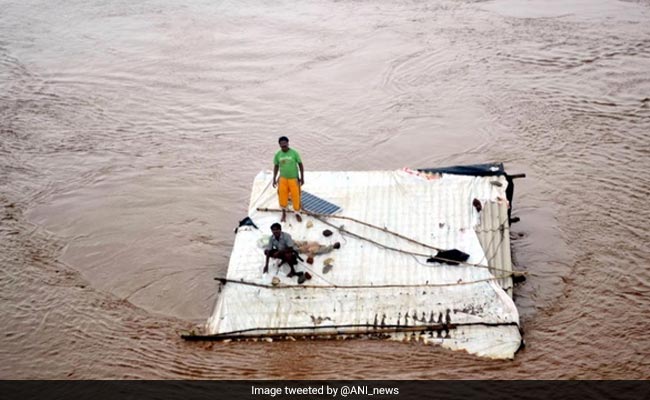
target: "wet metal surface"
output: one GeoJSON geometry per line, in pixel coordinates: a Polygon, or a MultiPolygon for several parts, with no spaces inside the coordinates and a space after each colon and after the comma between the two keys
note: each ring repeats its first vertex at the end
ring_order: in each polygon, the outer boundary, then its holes
{"type": "MultiPolygon", "coordinates": [[[[479,221],[492,216],[476,212],[470,199],[480,198],[487,204],[505,202],[506,177],[502,176],[481,177],[444,174],[433,179],[410,170],[390,171],[312,171],[305,189],[330,198],[343,208],[344,213],[326,219],[308,212],[304,213],[302,223],[285,222],[282,229],[298,242],[324,240],[329,244],[342,243],[333,253],[314,255],[314,265],[336,265],[335,270],[313,268],[309,264],[297,262],[296,270],[310,272],[313,277],[307,284],[292,278],[288,267],[278,262],[264,275],[259,267],[263,259],[261,250],[272,225],[278,222],[280,210],[270,208],[277,204],[277,193],[271,186],[272,175],[270,171],[258,173],[252,186],[251,201],[247,214],[260,229],[238,230],[228,268],[228,281],[207,324],[207,333],[217,335],[246,333],[252,336],[282,333],[289,335],[304,334],[312,329],[320,334],[340,333],[339,328],[345,328],[347,333],[369,333],[373,314],[388,315],[388,325],[410,329],[419,324],[410,310],[434,307],[446,311],[445,321],[449,323],[449,308],[482,310],[481,314],[460,314],[455,317],[455,324],[482,323],[485,329],[456,330],[440,345],[491,358],[512,359],[521,343],[518,312],[511,298],[501,289],[495,277],[510,276],[510,266],[498,265],[499,270],[490,274],[487,257],[492,261],[501,243],[500,229],[485,233],[490,252],[487,256],[474,229],[481,225],[479,221]],[[310,313],[328,316],[333,323],[311,327],[310,313]],[[336,228],[335,236],[323,237],[324,227],[336,228]],[[275,278],[280,278],[281,285],[272,285],[275,278]],[[436,254],[436,262],[431,263],[431,254],[436,254]],[[441,220],[446,226],[439,228],[441,220]]],[[[492,221],[487,226],[497,226],[508,221],[492,221]]]]}

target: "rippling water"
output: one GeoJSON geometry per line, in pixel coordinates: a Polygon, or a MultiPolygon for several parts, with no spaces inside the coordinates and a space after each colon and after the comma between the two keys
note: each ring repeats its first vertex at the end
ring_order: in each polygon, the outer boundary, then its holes
{"type": "Polygon", "coordinates": [[[0,226],[0,378],[375,378],[408,379],[475,378],[650,378],[650,270],[650,206],[650,1],[579,0],[413,1],[195,1],[183,6],[171,1],[58,2],[1,0],[0,5],[0,226]],[[526,172],[516,189],[513,251],[518,268],[530,272],[527,281],[514,290],[528,346],[512,361],[490,361],[429,346],[374,341],[201,344],[182,342],[177,333],[206,321],[216,300],[215,275],[224,274],[234,237],[231,230],[245,214],[253,176],[261,169],[269,169],[279,134],[288,134],[310,170],[373,170],[503,161],[511,173],[526,172]]]}

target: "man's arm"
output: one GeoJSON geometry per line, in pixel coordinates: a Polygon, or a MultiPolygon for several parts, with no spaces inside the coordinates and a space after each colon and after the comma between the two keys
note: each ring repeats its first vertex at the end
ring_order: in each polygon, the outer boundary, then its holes
{"type": "Polygon", "coordinates": [[[265,256],[266,256],[265,260],[265,264],[263,269],[263,273],[267,273],[268,271],[268,267],[270,256],[270,252],[269,254],[268,250],[264,252],[266,253],[265,256]]]}
{"type": "Polygon", "coordinates": [[[265,261],[265,265],[263,269],[263,273],[267,273],[268,272],[268,268],[269,260],[271,256],[271,252],[273,251],[273,247],[272,245],[273,241],[273,237],[271,237],[268,243],[264,252],[264,253],[266,257],[265,261]]]}
{"type": "Polygon", "coordinates": [[[300,177],[299,181],[301,185],[304,185],[304,170],[303,163],[301,162],[299,163],[298,164],[300,172],[300,177]]]}
{"type": "Polygon", "coordinates": [[[276,163],[276,165],[274,165],[273,176],[273,187],[276,187],[277,185],[277,177],[279,169],[279,167],[276,163]]]}

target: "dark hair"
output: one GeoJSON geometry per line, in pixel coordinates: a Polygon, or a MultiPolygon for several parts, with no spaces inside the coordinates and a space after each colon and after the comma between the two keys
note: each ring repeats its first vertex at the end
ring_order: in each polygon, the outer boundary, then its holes
{"type": "Polygon", "coordinates": [[[276,229],[280,229],[280,231],[282,227],[281,224],[276,222],[271,225],[271,230],[276,229]]]}
{"type": "Polygon", "coordinates": [[[284,141],[289,142],[289,139],[285,136],[281,136],[280,138],[279,136],[278,143],[279,143],[284,141]]]}

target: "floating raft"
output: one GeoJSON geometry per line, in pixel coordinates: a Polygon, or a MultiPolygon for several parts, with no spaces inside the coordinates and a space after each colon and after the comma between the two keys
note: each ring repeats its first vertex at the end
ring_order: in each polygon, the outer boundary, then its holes
{"type": "Polygon", "coordinates": [[[207,322],[204,335],[184,335],[187,340],[214,340],[276,338],[373,336],[395,340],[417,340],[490,358],[511,359],[522,343],[518,311],[511,297],[513,285],[509,235],[509,208],[512,198],[512,178],[505,173],[502,163],[439,169],[417,170],[334,172],[308,172],[305,187],[310,203],[322,206],[329,214],[306,212],[300,224],[290,212],[282,228],[296,240],[318,242],[325,246],[340,241],[341,248],[315,257],[312,265],[302,261],[296,269],[309,272],[313,278],[301,285],[287,276],[288,268],[271,262],[268,274],[261,274],[264,261],[263,247],[270,237],[270,225],[280,220],[276,190],[271,186],[272,172],[260,172],[254,180],[248,214],[255,226],[245,225],[238,229],[226,277],[220,277],[220,293],[213,313],[207,322]],[[456,248],[470,257],[457,265],[426,261],[440,251],[456,248]],[[326,238],[321,232],[330,229],[334,234],[326,238]]]}

